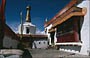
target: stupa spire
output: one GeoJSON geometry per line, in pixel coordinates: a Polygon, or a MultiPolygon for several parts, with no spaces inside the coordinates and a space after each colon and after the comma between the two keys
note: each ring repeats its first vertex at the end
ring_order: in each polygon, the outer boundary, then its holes
{"type": "Polygon", "coordinates": [[[26,20],[26,22],[31,22],[30,12],[31,8],[30,6],[27,6],[26,10],[27,8],[26,20]]]}

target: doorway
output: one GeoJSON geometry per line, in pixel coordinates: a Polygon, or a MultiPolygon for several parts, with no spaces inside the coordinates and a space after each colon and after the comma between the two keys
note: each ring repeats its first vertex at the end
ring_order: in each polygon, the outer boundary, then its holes
{"type": "Polygon", "coordinates": [[[50,34],[51,40],[51,45],[54,45],[54,38],[55,32],[51,32],[50,34]]]}

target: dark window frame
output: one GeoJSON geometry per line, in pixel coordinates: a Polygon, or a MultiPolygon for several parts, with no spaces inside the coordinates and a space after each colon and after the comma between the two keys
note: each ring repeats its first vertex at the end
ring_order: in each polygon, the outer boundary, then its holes
{"type": "Polygon", "coordinates": [[[41,44],[41,42],[38,43],[41,44]]]}
{"type": "Polygon", "coordinates": [[[29,34],[29,27],[26,27],[26,34],[29,34]]]}

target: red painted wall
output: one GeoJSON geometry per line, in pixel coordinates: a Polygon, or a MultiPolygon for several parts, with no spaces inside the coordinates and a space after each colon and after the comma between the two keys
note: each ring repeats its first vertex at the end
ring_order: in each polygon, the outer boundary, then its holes
{"type": "Polygon", "coordinates": [[[79,32],[78,31],[79,31],[79,26],[78,25],[79,23],[78,22],[79,22],[79,18],[78,17],[72,17],[71,19],[69,19],[70,21],[66,21],[66,23],[65,22],[62,25],[59,25],[60,28],[57,27],[57,28],[59,31],[57,32],[57,43],[61,43],[61,42],[79,42],[80,40],[79,40],[79,32]],[[62,33],[59,34],[60,31],[62,31],[62,33]],[[72,28],[70,30],[67,29],[72,28]],[[63,31],[66,31],[66,32],[63,32],[63,31]],[[70,25],[71,27],[69,27],[70,25]],[[72,22],[72,23],[71,23],[72,22]],[[65,25],[65,26],[64,25],[65,25]],[[61,28],[61,29],[60,28],[61,28]],[[71,32],[72,31],[72,32],[71,32]]]}
{"type": "Polygon", "coordinates": [[[80,40],[77,40],[75,36],[78,34],[75,32],[72,33],[70,33],[60,36],[57,37],[57,43],[68,42],[78,42],[80,40]]]}

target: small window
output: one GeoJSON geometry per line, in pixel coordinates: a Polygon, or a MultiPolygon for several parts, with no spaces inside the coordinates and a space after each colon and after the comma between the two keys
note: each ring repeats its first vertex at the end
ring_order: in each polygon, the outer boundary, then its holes
{"type": "Polygon", "coordinates": [[[38,43],[41,44],[41,42],[38,43]]]}
{"type": "Polygon", "coordinates": [[[26,34],[29,34],[29,29],[30,28],[26,27],[26,34]]]}
{"type": "Polygon", "coordinates": [[[45,29],[45,33],[47,33],[47,29],[45,29]]]}

